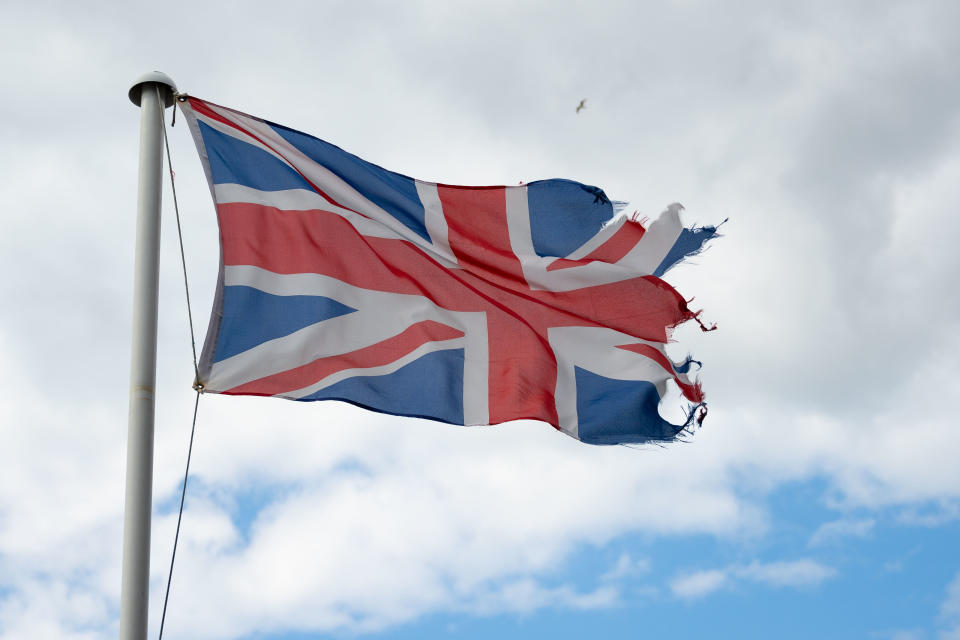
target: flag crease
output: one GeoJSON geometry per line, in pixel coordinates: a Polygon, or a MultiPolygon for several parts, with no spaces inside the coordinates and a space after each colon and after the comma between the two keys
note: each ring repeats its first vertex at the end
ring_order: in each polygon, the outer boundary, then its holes
{"type": "Polygon", "coordinates": [[[486,425],[521,419],[539,420],[587,443],[608,444],[674,440],[705,414],[703,390],[691,371],[697,360],[671,361],[665,350],[673,327],[699,316],[661,276],[718,234],[715,227],[684,228],[679,204],[671,205],[649,225],[616,214],[620,207],[599,188],[560,178],[512,186],[455,186],[417,180],[376,166],[310,135],[193,97],[179,102],[195,140],[215,204],[220,233],[220,270],[211,318],[200,361],[198,381],[206,392],[280,397],[297,400],[340,400],[376,411],[464,425],[486,425]],[[660,416],[660,405],[671,383],[689,403],[686,420],[676,425],[660,416]]]}

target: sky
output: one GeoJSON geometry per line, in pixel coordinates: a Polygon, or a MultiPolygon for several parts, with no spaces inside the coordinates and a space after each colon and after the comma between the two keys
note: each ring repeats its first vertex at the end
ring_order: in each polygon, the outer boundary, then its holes
{"type": "MultiPolygon", "coordinates": [[[[659,637],[960,639],[960,435],[956,422],[960,353],[957,238],[960,233],[960,5],[952,2],[335,2],[206,4],[173,0],[159,3],[35,2],[6,6],[0,28],[0,221],[0,476],[0,640],[116,638],[118,626],[139,117],[126,92],[141,73],[162,69],[186,92],[317,135],[379,165],[421,179],[453,184],[512,184],[557,176],[596,185],[648,216],[679,200],[687,223],[725,224],[710,249],[666,276],[719,330],[680,327],[670,353],[698,357],[711,413],[686,443],[635,448],[586,446],[535,421],[472,429],[369,413],[345,404],[202,396],[186,504],[164,636],[197,639],[659,637]]],[[[193,409],[190,340],[169,183],[164,193],[149,637],[158,631],[193,409]]],[[[183,121],[169,130],[198,341],[203,338],[218,272],[217,229],[202,168],[183,121]]]]}

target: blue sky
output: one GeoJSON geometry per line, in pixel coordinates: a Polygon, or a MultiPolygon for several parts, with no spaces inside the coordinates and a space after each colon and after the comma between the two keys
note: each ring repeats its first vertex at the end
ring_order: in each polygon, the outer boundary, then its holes
{"type": "MultiPolygon", "coordinates": [[[[673,637],[960,639],[960,438],[954,414],[960,376],[960,299],[956,294],[960,189],[960,11],[951,2],[788,2],[538,3],[339,2],[254,4],[240,0],[226,9],[200,3],[35,3],[6,9],[0,31],[4,99],[0,104],[1,279],[0,336],[0,639],[117,637],[139,111],[126,100],[129,84],[146,70],[161,69],[189,93],[312,133],[382,166],[422,179],[454,184],[511,184],[558,176],[601,186],[611,196],[652,217],[673,201],[684,203],[686,223],[727,223],[709,250],[666,276],[719,330],[680,327],[672,356],[696,355],[711,408],[707,423],[686,444],[636,449],[586,446],[534,422],[468,429],[372,414],[341,404],[204,396],[165,636],[194,638],[673,637]]],[[[150,619],[152,638],[157,630],[192,410],[190,349],[172,207],[165,191],[150,619]]],[[[179,122],[170,132],[197,328],[202,338],[218,272],[217,231],[207,186],[187,128],[179,122]]]]}
{"type": "MultiPolygon", "coordinates": [[[[434,634],[465,638],[550,636],[564,638],[595,637],[726,637],[730,636],[804,638],[896,637],[897,632],[906,637],[935,637],[941,621],[942,585],[954,576],[954,567],[943,560],[955,556],[956,523],[942,528],[899,523],[895,513],[849,514],[850,520],[828,520],[838,514],[816,503],[823,488],[815,482],[776,491],[769,503],[776,526],[762,539],[742,545],[705,536],[691,536],[673,540],[653,540],[644,536],[622,536],[601,548],[586,547],[573,554],[557,576],[574,580],[582,591],[613,583],[621,590],[621,605],[587,612],[551,609],[525,615],[490,615],[467,621],[458,616],[433,616],[383,635],[390,638],[416,638],[434,634]],[[776,585],[749,577],[749,563],[798,556],[831,568],[834,573],[808,584],[776,585]],[[725,581],[715,589],[677,597],[677,575],[722,571],[725,581]],[[823,521],[834,523],[870,523],[847,535],[839,533],[814,538],[823,521]],[[626,559],[634,569],[616,578],[595,573],[598,566],[627,566],[626,559]]],[[[706,590],[713,582],[706,578],[700,582],[706,590]]]]}

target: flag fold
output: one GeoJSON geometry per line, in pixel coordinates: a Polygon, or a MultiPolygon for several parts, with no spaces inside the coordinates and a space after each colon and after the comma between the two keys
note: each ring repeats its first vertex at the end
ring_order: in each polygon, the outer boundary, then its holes
{"type": "Polygon", "coordinates": [[[705,395],[691,373],[695,360],[672,361],[664,350],[672,328],[696,317],[682,296],[660,276],[717,235],[716,227],[684,228],[679,205],[672,205],[648,226],[615,213],[615,205],[600,188],[556,178],[507,187],[452,186],[413,179],[374,165],[310,135],[196,98],[187,97],[179,103],[190,127],[212,191],[220,230],[221,267],[211,319],[200,362],[199,381],[205,392],[283,397],[298,400],[341,400],[377,411],[465,425],[495,424],[518,419],[541,420],[586,443],[605,444],[674,440],[690,424],[705,395]],[[689,404],[688,419],[677,425],[663,419],[658,411],[669,384],[675,385],[689,404]]]}

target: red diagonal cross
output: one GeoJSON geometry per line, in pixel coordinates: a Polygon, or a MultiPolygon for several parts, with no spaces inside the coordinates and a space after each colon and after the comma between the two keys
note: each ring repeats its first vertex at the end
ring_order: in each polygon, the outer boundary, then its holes
{"type": "Polygon", "coordinates": [[[408,241],[361,236],[342,216],[323,211],[282,211],[259,205],[240,203],[218,204],[224,265],[253,264],[277,273],[320,273],[366,289],[425,296],[439,306],[455,311],[486,312],[489,347],[489,420],[491,424],[523,418],[542,420],[557,426],[558,422],[553,395],[557,376],[556,358],[546,338],[549,327],[574,326],[607,327],[637,338],[665,342],[669,328],[693,316],[680,295],[666,283],[652,275],[562,292],[534,290],[526,283],[518,257],[512,251],[508,231],[504,187],[472,188],[439,186],[438,191],[448,225],[450,244],[462,269],[446,269],[408,241]]]}

